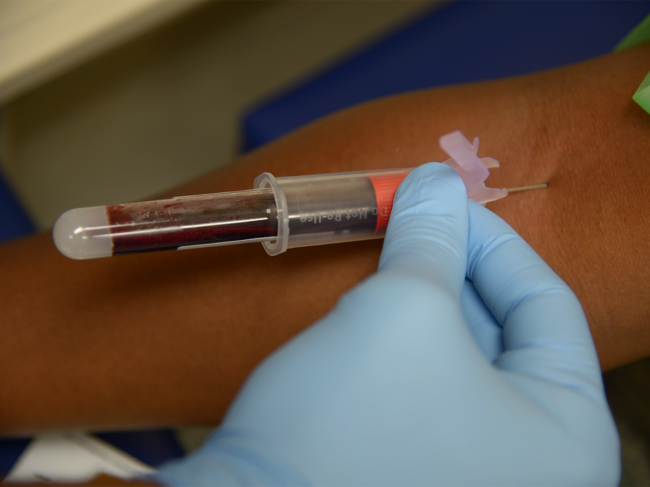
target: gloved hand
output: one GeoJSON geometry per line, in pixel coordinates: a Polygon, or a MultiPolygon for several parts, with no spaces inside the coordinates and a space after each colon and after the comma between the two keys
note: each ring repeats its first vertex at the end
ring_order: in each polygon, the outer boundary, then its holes
{"type": "Polygon", "coordinates": [[[616,485],[619,477],[619,448],[617,435],[604,394],[598,361],[583,310],[571,290],[504,221],[467,198],[461,179],[448,166],[429,163],[414,170],[398,189],[377,273],[346,293],[330,313],[269,357],[253,373],[233,403],[221,427],[195,455],[162,468],[157,480],[172,485],[322,485],[326,486],[397,485],[616,485]]]}

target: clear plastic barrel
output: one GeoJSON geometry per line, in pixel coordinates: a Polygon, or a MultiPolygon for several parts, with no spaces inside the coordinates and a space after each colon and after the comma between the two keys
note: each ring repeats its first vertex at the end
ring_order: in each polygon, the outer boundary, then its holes
{"type": "Polygon", "coordinates": [[[255,188],[272,188],[275,194],[278,219],[278,237],[276,241],[263,243],[269,254],[274,255],[291,248],[370,239],[383,237],[392,208],[393,199],[398,186],[412,169],[391,169],[387,170],[366,171],[276,178],[267,172],[255,179],[255,188]]]}

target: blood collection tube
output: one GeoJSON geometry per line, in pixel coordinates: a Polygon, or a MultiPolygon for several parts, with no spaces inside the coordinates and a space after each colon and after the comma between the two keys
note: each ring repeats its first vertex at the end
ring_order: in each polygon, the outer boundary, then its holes
{"type": "Polygon", "coordinates": [[[395,191],[411,169],[397,169],[279,178],[265,172],[255,180],[255,189],[231,192],[179,197],[163,200],[74,209],[63,214],[57,221],[53,229],[54,242],[61,253],[73,259],[85,259],[132,253],[171,249],[184,249],[257,242],[262,242],[267,252],[273,256],[290,248],[383,237],[391,210],[395,191]]]}
{"type": "MultiPolygon", "coordinates": [[[[53,231],[54,243],[61,253],[73,259],[88,259],[123,254],[171,249],[186,249],[257,242],[261,242],[269,255],[276,255],[290,248],[384,237],[396,189],[412,169],[379,170],[276,178],[268,172],[257,177],[252,190],[179,197],[163,200],[75,209],[65,212],[56,222],[53,231]]],[[[465,182],[469,197],[482,203],[506,196],[508,191],[485,187],[483,182],[489,174],[488,168],[499,165],[493,158],[477,158],[478,139],[471,145],[459,131],[441,137],[441,146],[453,157],[444,163],[455,169],[465,182]]]]}

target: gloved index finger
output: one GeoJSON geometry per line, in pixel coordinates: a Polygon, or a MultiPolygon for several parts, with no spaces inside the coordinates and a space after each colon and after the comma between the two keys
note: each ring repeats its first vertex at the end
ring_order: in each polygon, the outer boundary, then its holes
{"type": "Polygon", "coordinates": [[[467,277],[472,280],[477,291],[498,322],[503,326],[504,353],[494,362],[497,367],[583,391],[599,401],[604,401],[599,363],[587,321],[579,301],[569,287],[560,278],[510,226],[493,213],[477,204],[470,202],[467,277]]]}
{"type": "Polygon", "coordinates": [[[443,287],[454,295],[459,297],[465,277],[467,242],[467,194],[462,180],[453,169],[439,163],[430,163],[418,167],[402,182],[396,194],[379,265],[379,272],[390,270],[405,273],[443,287]]]}

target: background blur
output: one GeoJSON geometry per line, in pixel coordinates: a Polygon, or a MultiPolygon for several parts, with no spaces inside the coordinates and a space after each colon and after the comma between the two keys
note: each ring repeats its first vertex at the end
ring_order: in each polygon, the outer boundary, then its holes
{"type": "Polygon", "coordinates": [[[360,50],[370,42],[436,6],[434,1],[413,1],[154,0],[3,0],[0,4],[0,109],[1,125],[0,154],[4,176],[39,229],[49,228],[63,211],[74,207],[113,204],[143,199],[188,180],[231,160],[240,151],[240,118],[247,107],[317,72],[335,60],[360,50]]]}

